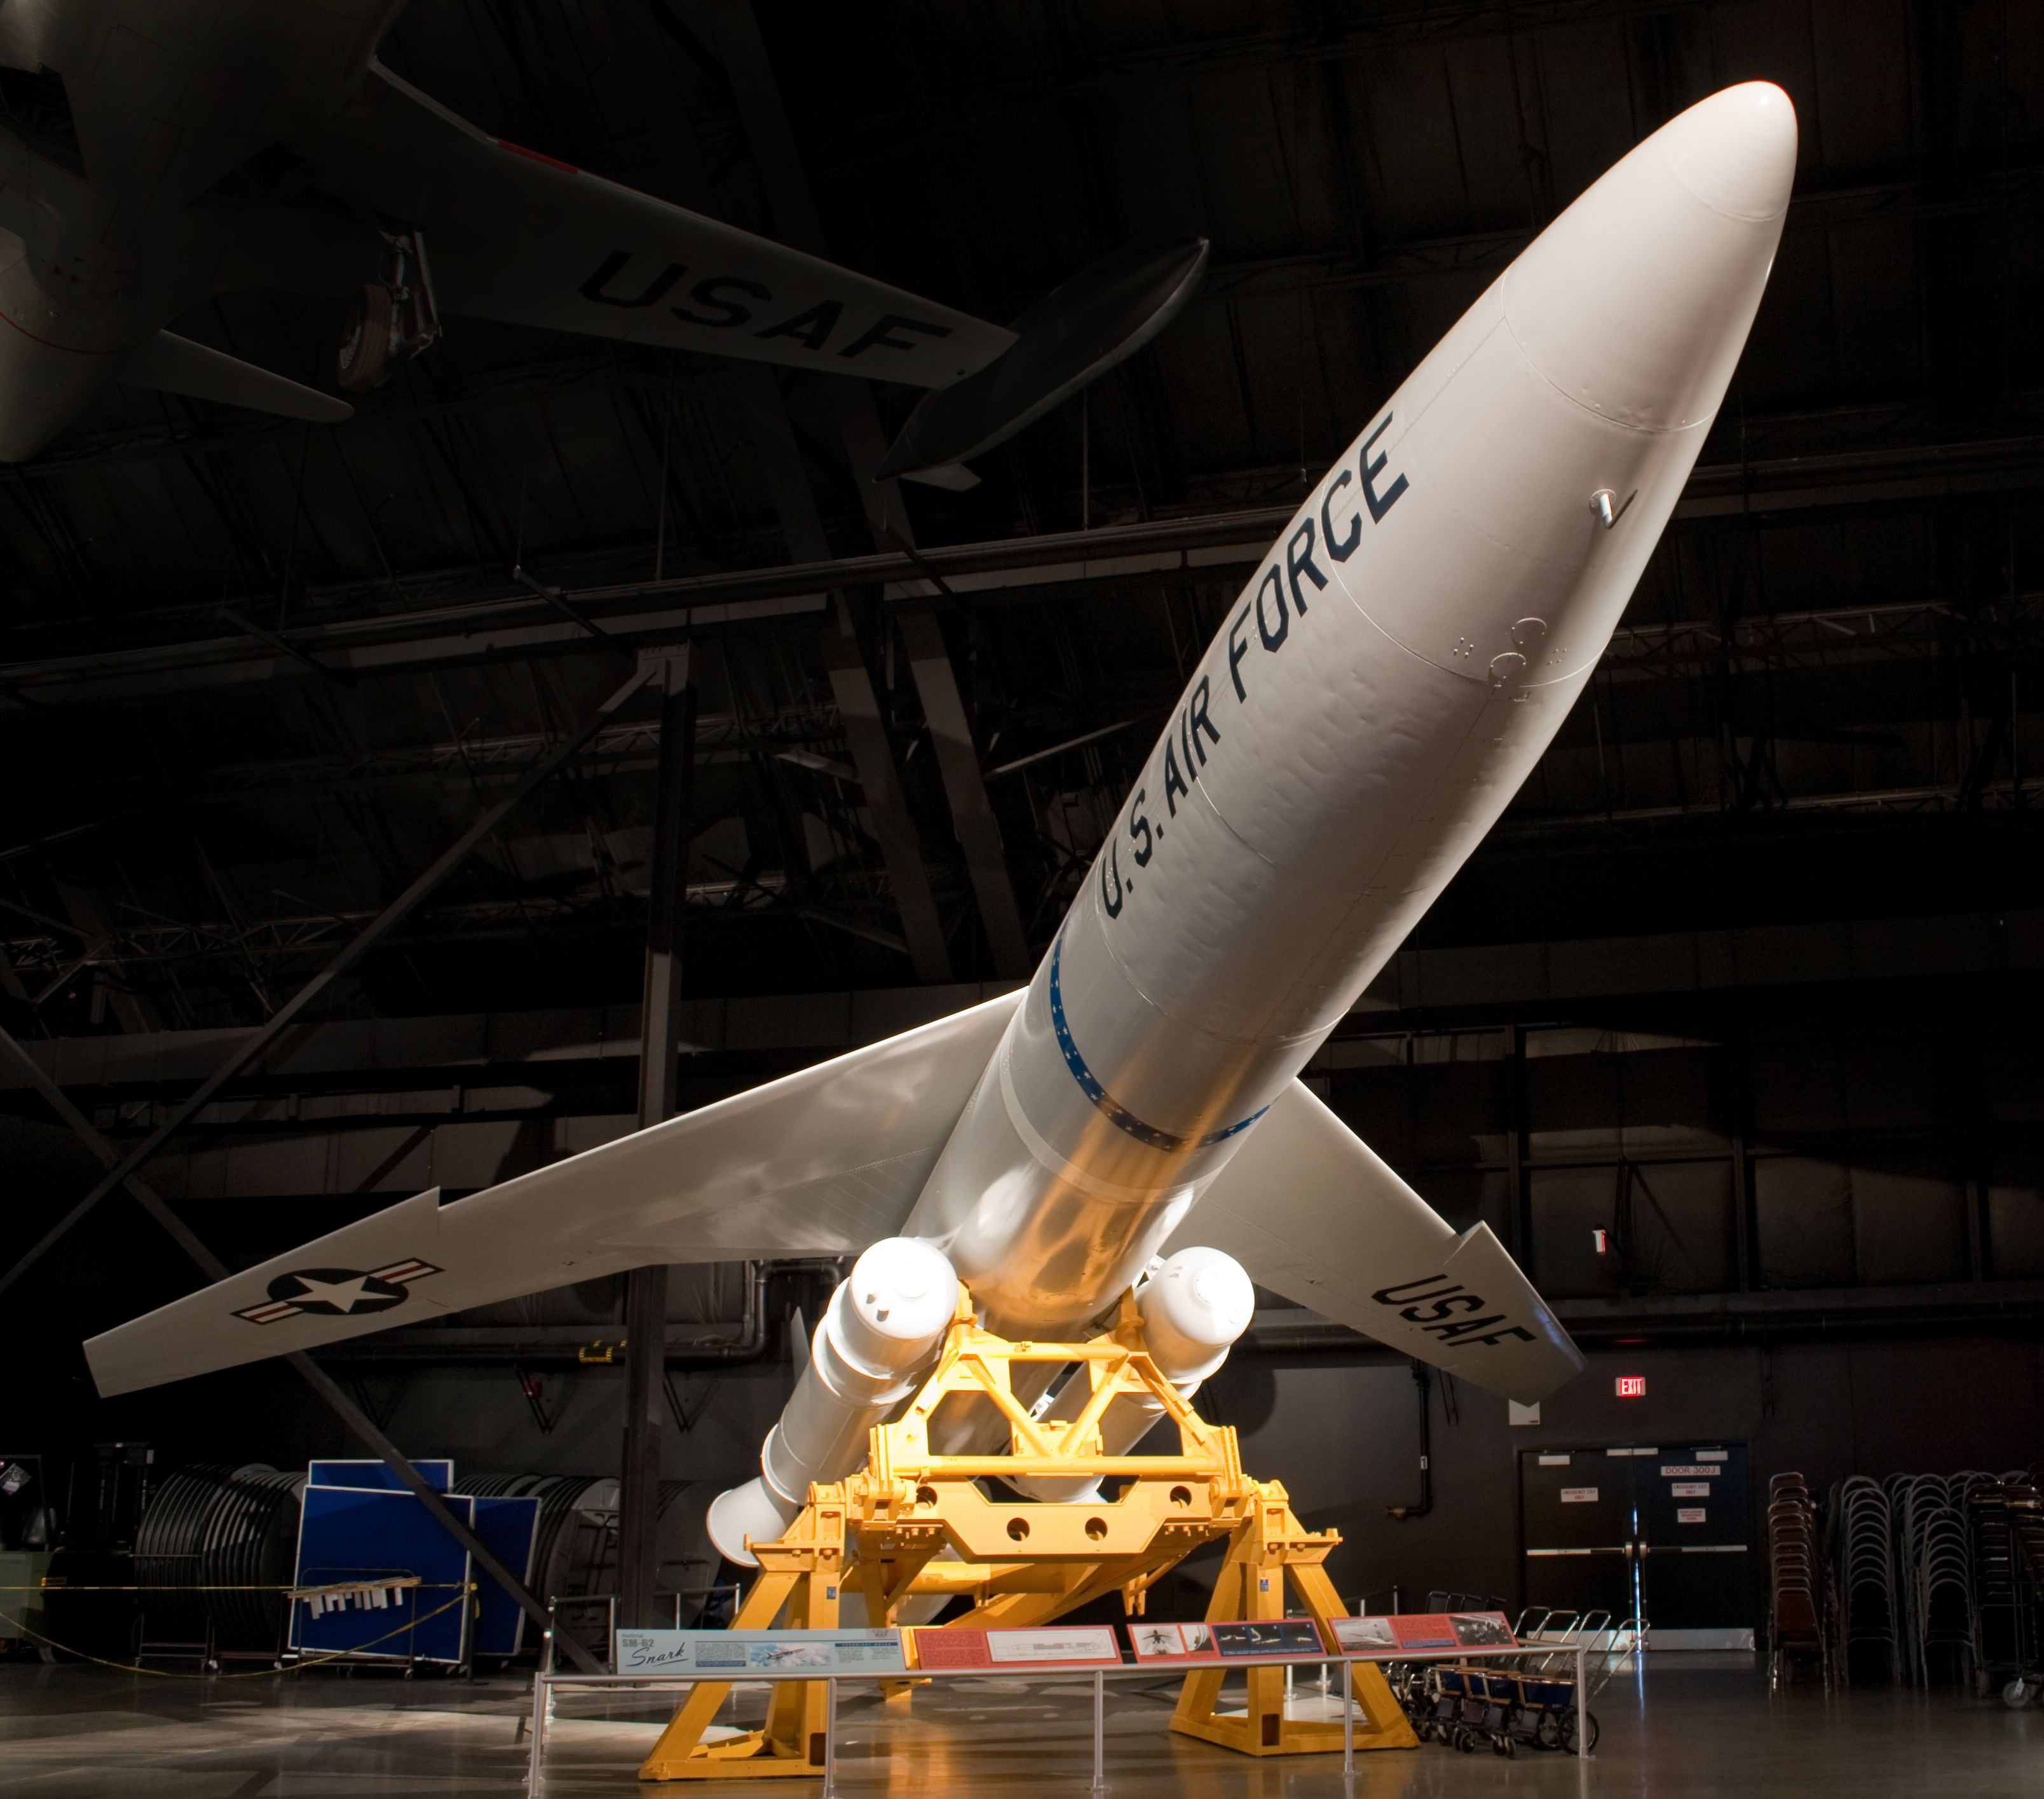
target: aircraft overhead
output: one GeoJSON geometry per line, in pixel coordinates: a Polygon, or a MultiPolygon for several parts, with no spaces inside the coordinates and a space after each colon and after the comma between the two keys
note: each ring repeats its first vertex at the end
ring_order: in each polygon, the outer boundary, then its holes
{"type": "Polygon", "coordinates": [[[891,458],[887,473],[970,485],[958,458],[987,449],[1150,339],[1190,297],[1204,266],[1204,241],[1186,239],[1122,251],[1030,312],[1023,356],[1014,331],[609,181],[478,129],[381,66],[373,52],[402,0],[340,0],[315,10],[243,0],[198,0],[170,12],[147,0],[16,0],[0,10],[0,60],[28,98],[0,127],[0,461],[33,456],[111,381],[333,424],[352,416],[348,401],[183,340],[163,328],[171,319],[225,293],[267,289],[349,301],[336,370],[340,386],[366,393],[439,339],[446,318],[474,317],[943,390],[998,366],[1003,378],[972,390],[891,458]]]}

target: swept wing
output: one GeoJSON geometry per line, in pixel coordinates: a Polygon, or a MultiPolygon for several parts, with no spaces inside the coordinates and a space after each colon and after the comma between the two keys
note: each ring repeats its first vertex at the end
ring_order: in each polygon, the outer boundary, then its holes
{"type": "Polygon", "coordinates": [[[443,1206],[436,1191],[421,1194],[88,1341],[85,1352],[101,1392],[111,1395],[647,1264],[854,1253],[899,1229],[1022,995],[1016,992],[984,1003],[443,1206]]]}

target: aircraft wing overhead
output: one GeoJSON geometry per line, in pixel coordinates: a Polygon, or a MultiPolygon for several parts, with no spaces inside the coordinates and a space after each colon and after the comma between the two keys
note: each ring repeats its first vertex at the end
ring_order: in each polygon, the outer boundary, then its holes
{"type": "Polygon", "coordinates": [[[292,147],[314,165],[317,186],[348,205],[422,230],[437,303],[442,312],[936,388],[983,368],[1016,340],[1008,330],[485,134],[375,63],[347,105],[292,147]]]}
{"type": "Polygon", "coordinates": [[[346,402],[229,355],[161,330],[115,365],[115,380],[125,385],[224,403],[320,424],[339,424],[353,416],[354,408],[346,402]]]}
{"type": "Polygon", "coordinates": [[[1581,1352],[1485,1223],[1459,1234],[1308,1089],[1296,1080],[1255,1127],[1180,1226],[1170,1247],[1204,1244],[1234,1254],[1256,1283],[1398,1350],[1524,1403],[1546,1397],[1582,1369],[1581,1352]]]}
{"type": "Polygon", "coordinates": [[[1022,995],[1001,997],[514,1179],[444,1207],[433,1191],[416,1196],[88,1341],[85,1352],[101,1393],[111,1395],[648,1264],[854,1253],[899,1229],[1022,995]]]}

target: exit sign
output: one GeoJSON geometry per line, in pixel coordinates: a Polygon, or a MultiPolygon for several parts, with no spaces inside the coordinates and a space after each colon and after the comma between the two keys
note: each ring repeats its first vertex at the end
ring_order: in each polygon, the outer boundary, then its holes
{"type": "Polygon", "coordinates": [[[1646,1392],[1646,1382],[1644,1375],[1621,1375],[1616,1379],[1616,1394],[1619,1398],[1645,1398],[1646,1392]]]}

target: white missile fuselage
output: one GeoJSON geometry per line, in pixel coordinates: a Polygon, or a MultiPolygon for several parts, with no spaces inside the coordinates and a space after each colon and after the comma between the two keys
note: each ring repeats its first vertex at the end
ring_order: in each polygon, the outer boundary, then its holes
{"type": "MultiPolygon", "coordinates": [[[[986,1325],[1013,1338],[1061,1341],[1097,1321],[1186,1225],[1200,1196],[1350,1007],[1518,792],[1589,679],[1669,517],[1727,389],[1769,272],[1793,176],[1793,110],[1778,88],[1758,82],[1723,92],[1673,120],[1589,189],[1476,301],[1325,474],[1223,617],[903,1227],[904,1237],[943,1250],[986,1325]]],[[[778,1502],[755,1481],[720,1499],[711,1528],[728,1555],[800,1500],[789,1472],[838,1479],[858,1462],[849,1435],[832,1458],[784,1457],[778,1502]]],[[[1439,1333],[1528,1330],[1458,1313],[1436,1304],[1439,1333]]],[[[1220,1304],[1219,1354],[1248,1320],[1246,1306],[1220,1304]]],[[[847,1284],[885,1275],[883,1244],[847,1284]]],[[[787,1419],[818,1397],[808,1374],[787,1419]]],[[[1195,1379],[1220,1358],[1186,1364],[1195,1379]]]]}
{"type": "Polygon", "coordinates": [[[1770,267],[1793,167],[1793,112],[1779,90],[1760,83],[1724,92],[1675,120],[1593,186],[1495,282],[1367,424],[1302,504],[1201,658],[905,1227],[943,1248],[993,1328],[1039,1338],[1082,1325],[1124,1291],[1386,961],[1519,790],[1587,682],[1670,515],[1728,384],[1770,267]]]}

